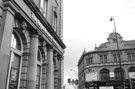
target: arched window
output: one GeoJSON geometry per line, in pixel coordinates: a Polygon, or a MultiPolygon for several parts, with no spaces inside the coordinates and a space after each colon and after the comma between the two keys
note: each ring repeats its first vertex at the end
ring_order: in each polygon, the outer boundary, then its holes
{"type": "Polygon", "coordinates": [[[107,69],[102,69],[100,72],[101,81],[105,81],[110,79],[109,74],[109,70],[107,69]]]}
{"type": "Polygon", "coordinates": [[[14,32],[13,33],[11,39],[11,47],[18,50],[21,50],[21,41],[18,35],[14,32]]]}
{"type": "Polygon", "coordinates": [[[129,78],[130,78],[134,79],[135,77],[135,67],[130,67],[128,71],[129,71],[129,78]]]}
{"type": "Polygon", "coordinates": [[[14,31],[13,31],[11,39],[11,48],[10,63],[10,73],[9,80],[8,89],[18,89],[19,78],[20,72],[21,59],[23,50],[22,49],[22,41],[18,33],[14,31]]]}
{"type": "Polygon", "coordinates": [[[123,80],[124,78],[125,80],[124,76],[124,72],[122,68],[120,71],[120,68],[116,68],[114,71],[115,75],[115,80],[121,80],[121,76],[123,80]],[[121,74],[122,71],[122,76],[121,74]]]}

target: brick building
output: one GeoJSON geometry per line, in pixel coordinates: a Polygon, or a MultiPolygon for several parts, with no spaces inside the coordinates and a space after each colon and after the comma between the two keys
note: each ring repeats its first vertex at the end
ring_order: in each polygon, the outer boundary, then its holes
{"type": "Polygon", "coordinates": [[[97,48],[96,46],[94,51],[90,51],[88,52],[84,51],[79,60],[78,65],[78,72],[79,81],[78,88],[81,89],[89,88],[90,89],[119,89],[120,85],[122,84],[124,85],[122,86],[128,87],[128,89],[132,87],[133,88],[135,84],[134,82],[135,74],[135,40],[130,40],[126,41],[122,39],[121,35],[118,33],[112,32],[107,39],[107,42],[103,43],[98,47],[97,48]],[[120,54],[121,64],[121,69],[120,66],[119,57],[118,57],[120,54]],[[118,48],[116,48],[119,47],[119,51],[118,53],[118,48]],[[118,42],[118,46],[117,45],[117,40],[118,42]],[[122,75],[122,79],[121,77],[122,75]],[[123,80],[123,83],[122,82],[123,80]],[[103,87],[105,88],[102,88],[103,87]]]}
{"type": "Polygon", "coordinates": [[[0,0],[0,89],[62,89],[63,81],[63,58],[64,50],[66,46],[63,42],[63,30],[62,26],[63,20],[63,9],[62,4],[63,6],[63,0],[0,0]]]}

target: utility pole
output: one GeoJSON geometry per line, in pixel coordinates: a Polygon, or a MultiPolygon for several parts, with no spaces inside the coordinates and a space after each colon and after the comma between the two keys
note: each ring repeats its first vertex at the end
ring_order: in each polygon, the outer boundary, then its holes
{"type": "Polygon", "coordinates": [[[116,26],[114,17],[112,16],[110,19],[110,21],[113,21],[114,25],[114,31],[116,38],[117,48],[118,52],[119,64],[121,77],[121,89],[123,88],[124,81],[123,80],[123,75],[122,71],[123,73],[122,68],[121,61],[120,52],[118,40],[116,30],[116,26]]]}

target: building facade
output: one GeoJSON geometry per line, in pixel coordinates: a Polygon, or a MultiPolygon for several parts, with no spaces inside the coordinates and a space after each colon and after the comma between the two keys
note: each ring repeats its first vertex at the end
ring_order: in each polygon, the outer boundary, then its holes
{"type": "Polygon", "coordinates": [[[134,89],[135,87],[134,79],[135,77],[135,40],[130,40],[126,41],[122,39],[121,35],[118,33],[112,32],[107,39],[107,42],[103,43],[98,47],[97,48],[96,46],[94,51],[90,51],[88,52],[84,51],[80,58],[78,62],[78,78],[79,76],[78,87],[80,89],[116,89],[120,89],[120,85],[122,84],[125,89],[134,89]],[[121,67],[120,65],[121,63],[121,67]]]}
{"type": "Polygon", "coordinates": [[[64,85],[64,89],[78,89],[78,88],[77,84],[78,80],[70,79],[69,77],[67,84],[64,85]]]}
{"type": "Polygon", "coordinates": [[[66,47],[64,43],[63,42],[63,30],[62,26],[63,20],[63,0],[0,0],[0,89],[62,89],[63,85],[63,62],[64,58],[63,56],[65,47],[66,47]]]}

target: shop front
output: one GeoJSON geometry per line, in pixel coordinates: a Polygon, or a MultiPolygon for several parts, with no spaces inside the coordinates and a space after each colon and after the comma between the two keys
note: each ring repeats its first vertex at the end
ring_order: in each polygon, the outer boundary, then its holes
{"type": "Polygon", "coordinates": [[[127,79],[126,80],[125,79],[123,83],[120,81],[113,80],[105,81],[96,81],[86,82],[85,85],[86,89],[120,89],[121,85],[120,87],[121,83],[123,86],[122,85],[123,89],[135,89],[135,80],[131,80],[131,81],[127,79]]]}

